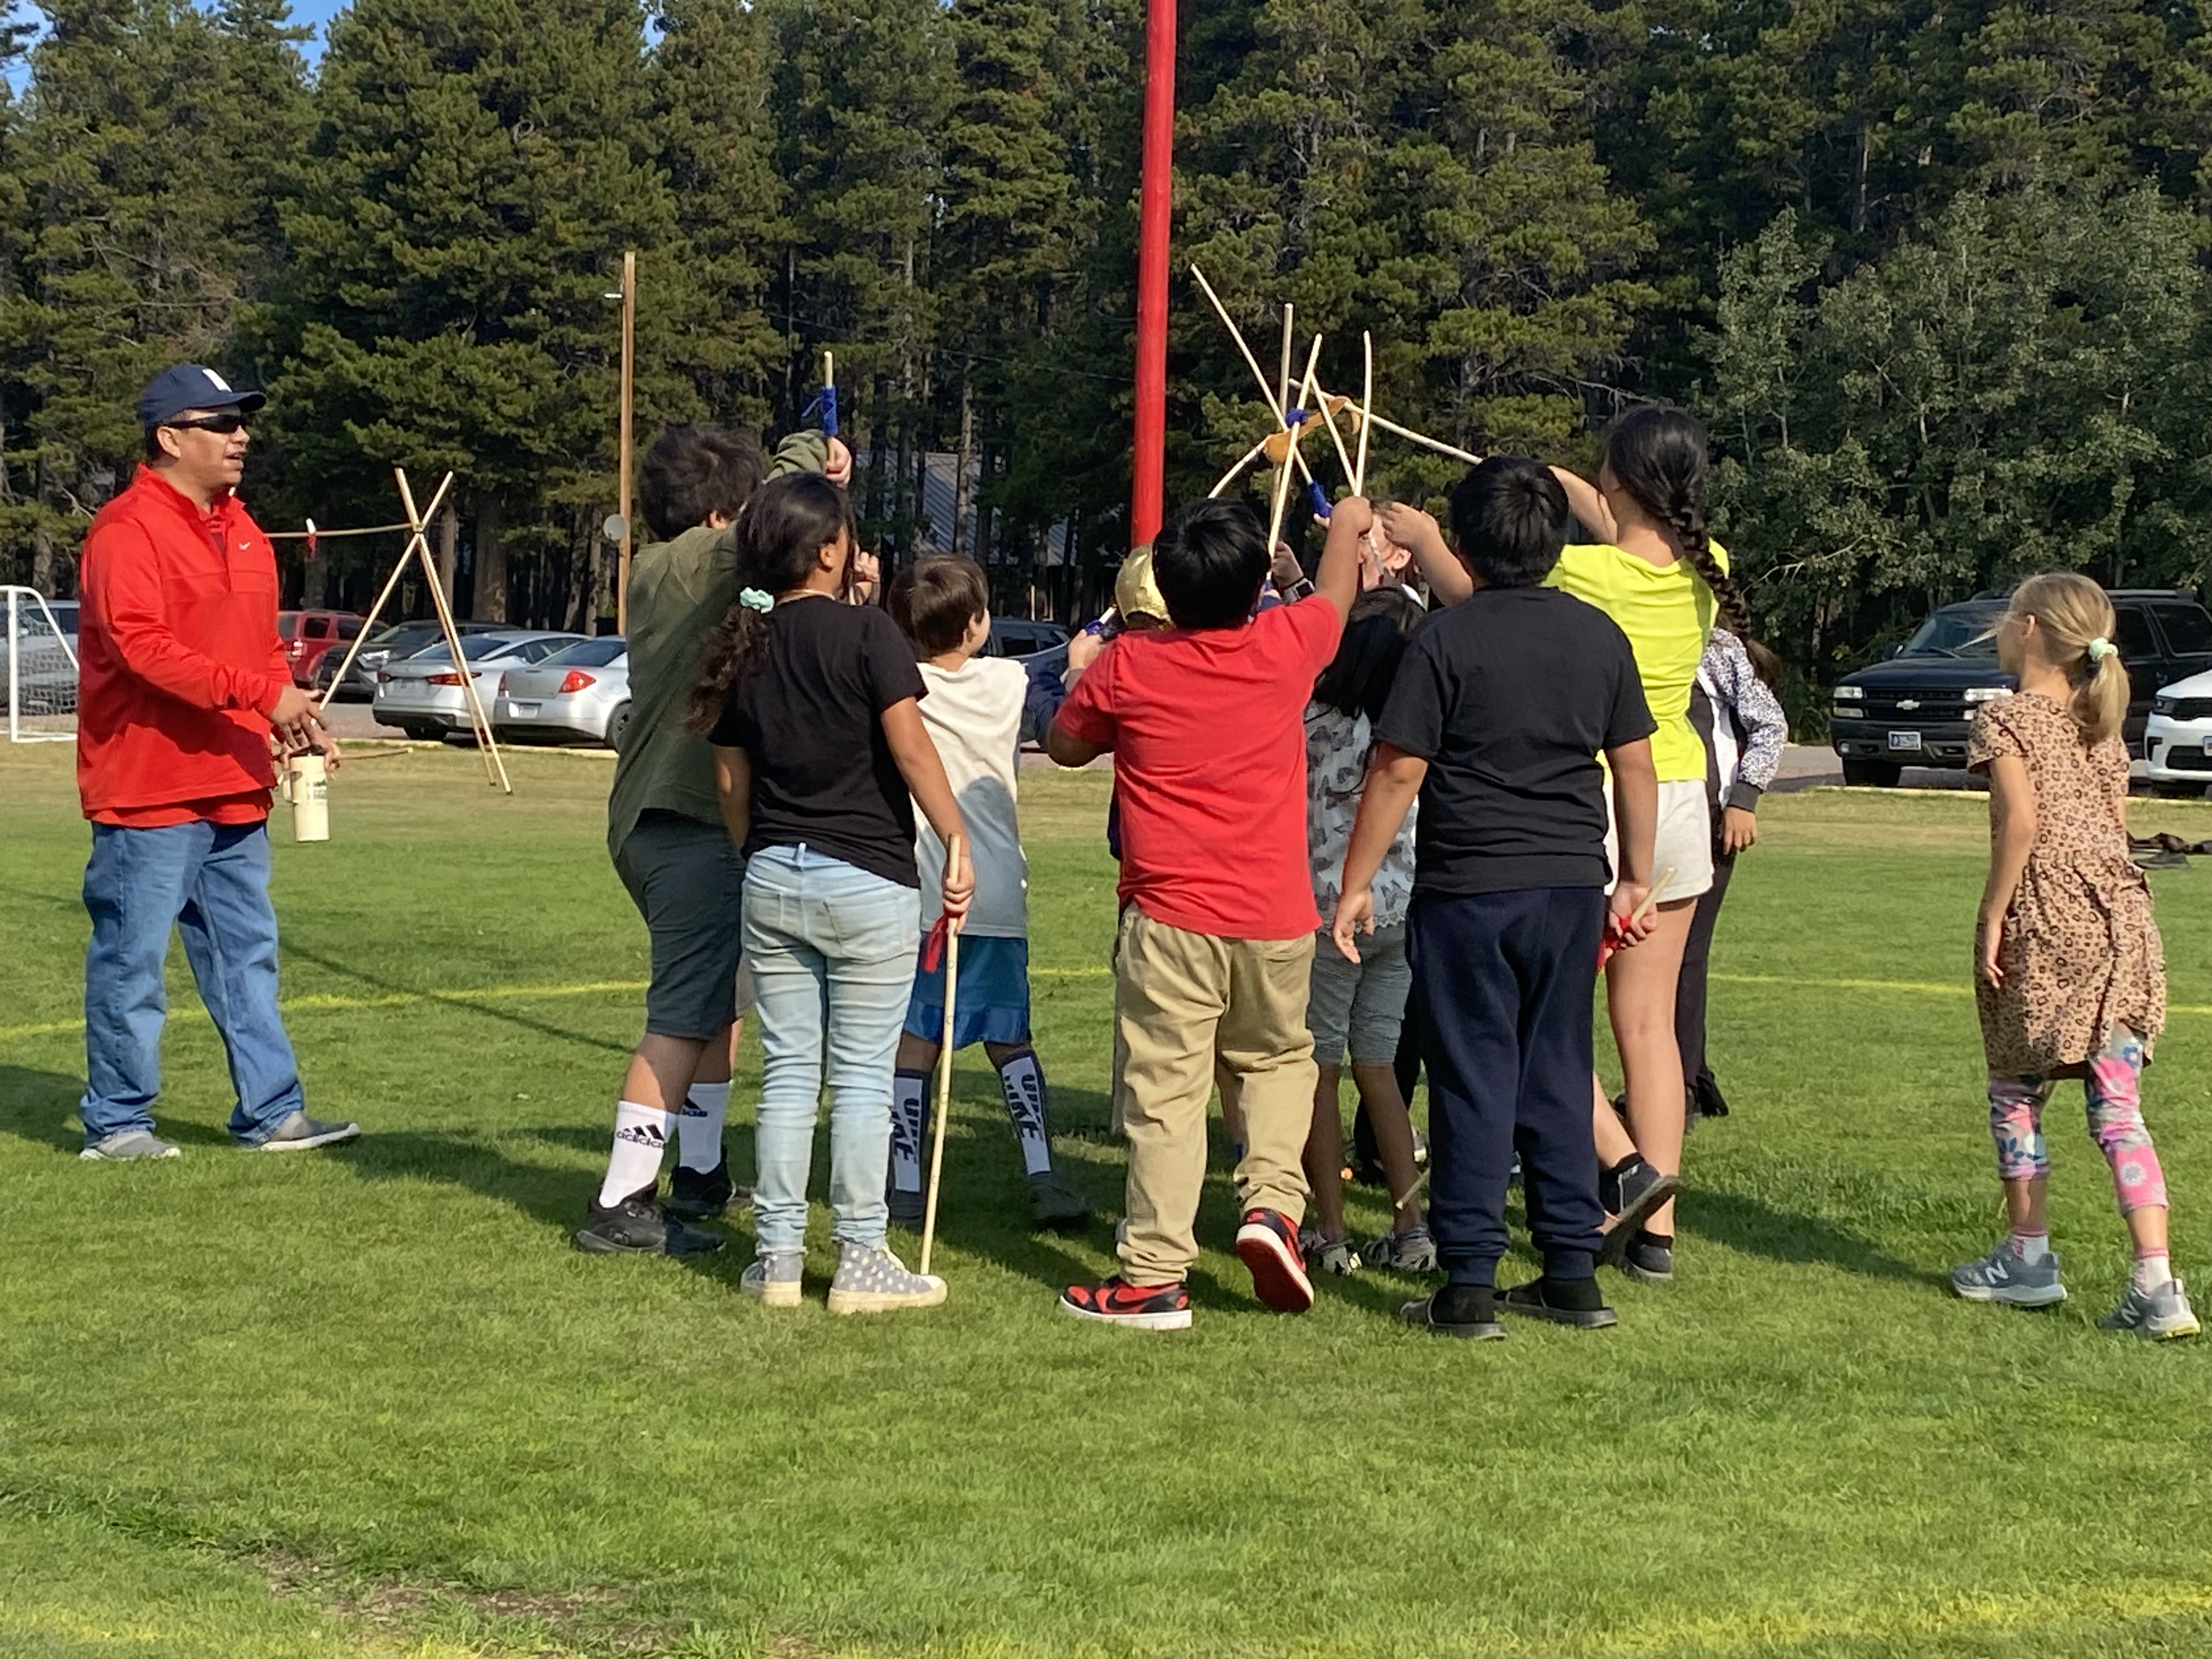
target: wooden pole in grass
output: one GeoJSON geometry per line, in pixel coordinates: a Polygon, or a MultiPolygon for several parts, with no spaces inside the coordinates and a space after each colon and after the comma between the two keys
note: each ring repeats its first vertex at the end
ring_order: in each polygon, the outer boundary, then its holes
{"type": "MultiPolygon", "coordinates": [[[[948,919],[944,983],[944,1008],[933,1140],[927,1182],[919,1273],[928,1276],[932,1260],[954,1056],[960,920],[948,919]]],[[[957,873],[963,838],[954,834],[946,847],[946,871],[957,873]]]]}
{"type": "Polygon", "coordinates": [[[418,511],[404,469],[395,465],[394,471],[401,497],[414,532],[409,544],[409,552],[417,554],[429,579],[428,584],[464,696],[465,705],[486,765],[488,782],[511,795],[513,788],[490,725],[476,690],[474,675],[462,648],[462,643],[427,543],[428,516],[418,511]]]}
{"type": "MultiPolygon", "coordinates": [[[[350,644],[319,707],[319,712],[327,712],[337,690],[365,643],[374,633],[386,605],[405,574],[414,553],[414,542],[410,537],[378,598],[350,644]]],[[[425,520],[434,518],[455,475],[448,471],[440,483],[423,517],[425,520]]],[[[396,526],[380,526],[358,532],[322,532],[328,535],[347,535],[357,533],[379,533],[395,529],[417,530],[418,526],[411,520],[396,526]]],[[[436,575],[433,568],[428,578],[434,586],[436,575]]],[[[288,539],[293,532],[278,532],[288,539]]]]}

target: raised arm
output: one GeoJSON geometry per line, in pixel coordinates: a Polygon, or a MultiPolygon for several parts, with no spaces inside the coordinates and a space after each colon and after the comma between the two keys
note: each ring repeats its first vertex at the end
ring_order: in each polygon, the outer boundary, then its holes
{"type": "Polygon", "coordinates": [[[1436,600],[1446,605],[1464,602],[1474,592],[1474,581],[1468,570],[1446,544],[1439,526],[1431,515],[1406,502],[1394,502],[1382,511],[1383,528],[1390,541],[1408,550],[1436,600]]]}
{"type": "Polygon", "coordinates": [[[1567,469],[1553,465],[1550,470],[1565,491],[1571,513],[1593,533],[1607,543],[1613,543],[1618,536],[1617,526],[1601,493],[1593,484],[1567,469]]]}
{"type": "Polygon", "coordinates": [[[1358,595],[1360,540],[1375,520],[1372,505],[1363,497],[1352,496],[1337,502],[1332,511],[1324,549],[1315,580],[1316,596],[1334,607],[1340,619],[1346,617],[1358,595]]]}

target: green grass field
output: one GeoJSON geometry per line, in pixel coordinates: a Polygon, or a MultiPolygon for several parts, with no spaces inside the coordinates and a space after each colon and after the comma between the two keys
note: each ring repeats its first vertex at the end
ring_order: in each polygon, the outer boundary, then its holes
{"type": "MultiPolygon", "coordinates": [[[[2212,1650],[2212,1343],[2144,1345],[2096,1330],[2125,1273],[2125,1242],[2072,1085],[2053,1106],[2054,1220],[2075,1300],[2039,1316],[1954,1303],[1943,1275],[1998,1227],[1966,965],[1984,827],[1978,799],[1823,793],[1772,799],[1722,927],[1713,1045],[1735,1113],[1692,1140],[1680,1284],[1616,1287],[1620,1327],[1595,1334],[1518,1327],[1503,1345],[1443,1343],[1391,1322],[1413,1282],[1373,1274],[1329,1283],[1306,1319],[1266,1316],[1232,1256],[1226,1167],[1209,1184],[1194,1330],[1158,1339],[1078,1325],[1053,1310],[1060,1284],[1107,1270],[1121,1160],[1105,1130],[1110,868],[1099,836],[1106,778],[1029,775],[1038,1028],[1068,1164],[1101,1201],[1101,1220],[1074,1240],[1028,1235],[1014,1147],[980,1055],[959,1073],[941,1257],[952,1298],[934,1314],[833,1321],[819,1302],[832,1257],[817,1231],[809,1306],[771,1315],[737,1295],[750,1235],[705,1265],[581,1257],[567,1243],[604,1156],[614,1085],[639,1026],[646,941],[603,853],[604,761],[526,753],[502,800],[465,753],[362,757],[338,781],[331,845],[276,848],[289,1020],[316,1112],[364,1122],[356,1147],[288,1160],[231,1152],[222,1054],[175,954],[163,1126],[187,1156],[143,1167],[77,1161],[83,847],[65,748],[0,754],[0,1655],[276,1659],[326,1656],[1532,1656],[2195,1655],[2212,1650]]],[[[2146,1097],[2176,1200],[2178,1267],[2212,1274],[2212,870],[2156,875],[2176,1007],[2146,1097]]],[[[2143,822],[2212,835],[2212,808],[2142,803],[2143,822]]]]}

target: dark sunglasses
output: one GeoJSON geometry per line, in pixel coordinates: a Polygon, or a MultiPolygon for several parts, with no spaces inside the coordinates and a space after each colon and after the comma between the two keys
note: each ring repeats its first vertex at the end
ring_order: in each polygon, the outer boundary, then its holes
{"type": "Polygon", "coordinates": [[[164,426],[174,428],[191,428],[226,435],[237,433],[244,428],[246,420],[242,414],[234,412],[161,422],[164,426]]]}

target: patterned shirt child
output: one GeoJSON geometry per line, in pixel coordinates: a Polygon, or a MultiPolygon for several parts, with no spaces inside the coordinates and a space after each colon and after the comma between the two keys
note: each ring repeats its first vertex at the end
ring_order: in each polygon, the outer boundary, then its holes
{"type": "MultiPolygon", "coordinates": [[[[1304,719],[1309,789],[1309,843],[1314,896],[1323,927],[1330,925],[1341,894],[1342,873],[1373,748],[1371,725],[1366,714],[1347,715],[1330,705],[1310,702],[1304,719]]],[[[1401,927],[1407,920],[1413,884],[1416,805],[1411,807],[1371,885],[1376,929],[1401,927]]]]}

